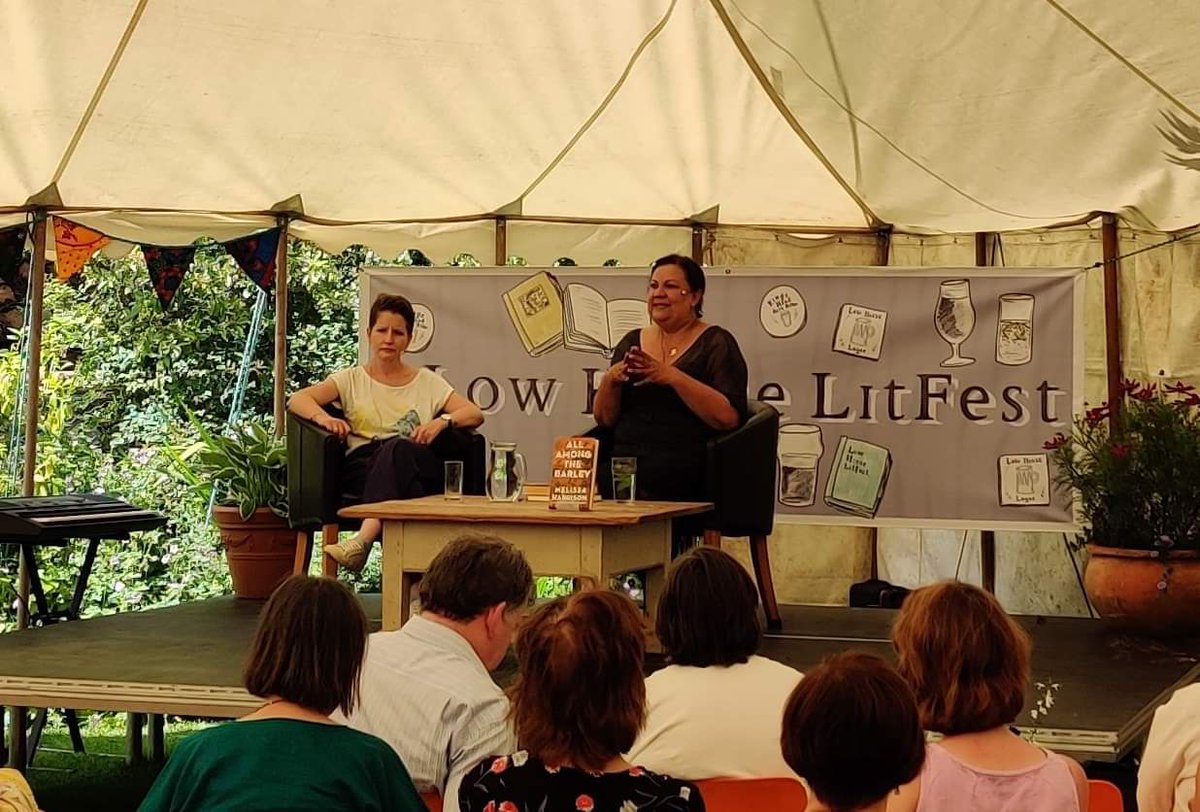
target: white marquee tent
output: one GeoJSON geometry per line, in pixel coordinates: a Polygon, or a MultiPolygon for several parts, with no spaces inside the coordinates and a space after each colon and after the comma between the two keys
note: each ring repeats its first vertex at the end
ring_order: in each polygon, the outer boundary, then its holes
{"type": "Polygon", "coordinates": [[[1141,226],[1171,231],[1200,222],[1200,48],[1200,9],[1186,0],[1149,0],[1137,4],[1068,0],[932,3],[925,0],[591,0],[378,0],[274,2],[219,0],[5,0],[0,11],[0,223],[19,221],[30,205],[69,212],[115,238],[177,244],[205,234],[222,237],[262,229],[279,209],[299,215],[291,232],[334,250],[354,242],[391,245],[496,217],[678,224],[690,222],[935,232],[1003,231],[1082,221],[1103,210],[1141,226]]]}
{"type": "MultiPolygon", "coordinates": [[[[439,260],[467,250],[486,262],[514,252],[544,263],[563,253],[589,264],[614,255],[628,263],[692,246],[693,227],[700,227],[710,262],[754,264],[869,264],[881,261],[874,232],[889,234],[892,264],[973,264],[973,232],[1006,232],[1004,262],[1088,266],[1101,258],[1097,212],[1120,215],[1122,250],[1139,248],[1200,222],[1200,10],[1192,0],[962,0],[370,0],[3,0],[0,4],[0,228],[25,221],[33,209],[65,214],[120,241],[179,245],[203,236],[227,239],[262,230],[287,215],[289,233],[334,251],[362,242],[386,257],[415,246],[439,260]],[[826,242],[793,236],[802,232],[833,234],[826,242]]],[[[1200,242],[1191,240],[1129,259],[1121,266],[1122,351],[1128,374],[1200,375],[1200,242]]],[[[773,549],[782,600],[832,598],[863,573],[866,543],[831,528],[773,549]]],[[[1046,564],[1047,540],[1012,538],[999,562],[1001,598],[1025,611],[1080,611],[1069,566],[1046,564]]],[[[883,572],[905,583],[957,573],[958,535],[891,531],[883,572]]],[[[1091,396],[1103,396],[1105,356],[1101,286],[1089,279],[1088,366],[1091,396]]]]}

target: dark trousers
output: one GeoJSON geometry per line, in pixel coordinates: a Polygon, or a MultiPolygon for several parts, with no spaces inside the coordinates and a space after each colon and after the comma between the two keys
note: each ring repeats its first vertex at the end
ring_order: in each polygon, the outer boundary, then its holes
{"type": "Polygon", "coordinates": [[[403,438],[394,437],[381,441],[373,441],[354,450],[347,456],[342,473],[344,498],[349,503],[370,503],[398,499],[410,499],[443,492],[444,484],[443,462],[428,446],[420,445],[403,438]]]}

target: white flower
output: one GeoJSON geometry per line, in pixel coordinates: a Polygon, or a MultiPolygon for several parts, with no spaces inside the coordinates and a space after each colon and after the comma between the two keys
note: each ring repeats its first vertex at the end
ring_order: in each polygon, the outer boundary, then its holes
{"type": "Polygon", "coordinates": [[[515,767],[522,767],[528,760],[528,752],[523,750],[517,752],[512,755],[511,760],[515,767]]]}

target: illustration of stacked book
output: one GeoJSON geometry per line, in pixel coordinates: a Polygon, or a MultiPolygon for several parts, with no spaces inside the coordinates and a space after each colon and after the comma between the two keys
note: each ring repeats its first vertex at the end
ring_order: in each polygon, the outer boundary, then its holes
{"type": "Polygon", "coordinates": [[[637,299],[616,299],[608,302],[601,292],[586,284],[572,283],[563,288],[553,276],[543,271],[524,280],[503,294],[505,308],[527,353],[536,358],[564,344],[568,349],[607,355],[627,332],[649,325],[645,302],[637,299]]]}
{"type": "Polygon", "coordinates": [[[824,498],[826,504],[840,511],[865,518],[875,518],[886,488],[892,464],[892,456],[887,448],[859,439],[843,436],[839,441],[833,458],[824,498]]]}

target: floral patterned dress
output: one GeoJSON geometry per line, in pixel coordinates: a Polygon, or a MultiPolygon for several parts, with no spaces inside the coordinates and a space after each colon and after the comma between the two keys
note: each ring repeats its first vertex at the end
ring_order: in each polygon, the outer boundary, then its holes
{"type": "Polygon", "coordinates": [[[626,771],[613,773],[596,773],[570,767],[551,768],[523,750],[508,756],[485,760],[468,773],[460,787],[459,800],[461,812],[639,812],[644,809],[659,812],[704,812],[704,801],[695,785],[655,773],[636,766],[626,771]]]}

